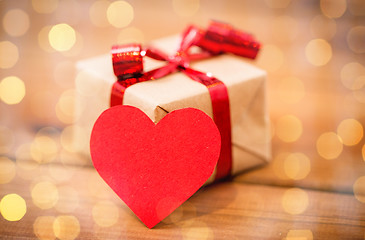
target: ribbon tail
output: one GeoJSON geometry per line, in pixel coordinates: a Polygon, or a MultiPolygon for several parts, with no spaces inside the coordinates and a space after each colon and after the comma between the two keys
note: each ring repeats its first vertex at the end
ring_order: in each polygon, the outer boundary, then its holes
{"type": "Polygon", "coordinates": [[[217,164],[216,171],[215,181],[223,179],[227,177],[231,176],[232,164],[232,155],[231,132],[231,128],[230,111],[228,91],[224,83],[219,80],[204,73],[189,68],[182,70],[193,80],[199,82],[203,84],[207,87],[212,101],[213,119],[217,126],[221,135],[221,151],[219,159],[217,164]]]}

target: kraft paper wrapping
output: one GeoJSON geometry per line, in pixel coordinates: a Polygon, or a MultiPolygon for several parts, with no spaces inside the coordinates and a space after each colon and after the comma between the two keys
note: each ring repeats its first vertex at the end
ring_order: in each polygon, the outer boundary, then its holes
{"type": "MultiPolygon", "coordinates": [[[[191,63],[192,68],[211,74],[226,84],[228,90],[230,106],[233,156],[232,174],[266,163],[271,160],[270,125],[266,100],[266,72],[250,64],[250,60],[227,54],[191,63]]],[[[138,107],[150,117],[152,121],[156,123],[168,113],[176,109],[191,107],[199,109],[212,117],[212,109],[210,97],[207,88],[203,85],[192,80],[182,73],[174,73],[160,79],[136,84],[127,88],[124,98],[124,104],[138,107]]],[[[100,113],[109,107],[110,96],[112,85],[116,80],[112,68],[111,57],[109,54],[77,62],[78,74],[76,78],[76,87],[78,94],[76,101],[76,113],[77,117],[74,135],[74,147],[79,152],[89,156],[89,147],[88,142],[93,125],[100,113]]],[[[174,54],[180,41],[180,37],[174,36],[155,41],[150,44],[170,54],[174,54]]],[[[146,71],[165,64],[145,57],[144,66],[146,71]]],[[[214,173],[208,182],[214,179],[214,173]]]]}

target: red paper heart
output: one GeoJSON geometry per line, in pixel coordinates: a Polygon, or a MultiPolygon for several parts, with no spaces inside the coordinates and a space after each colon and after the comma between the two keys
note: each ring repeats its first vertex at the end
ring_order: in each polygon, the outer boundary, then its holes
{"type": "Polygon", "coordinates": [[[90,143],[91,154],[94,166],[104,180],[129,207],[147,227],[151,228],[161,221],[197,191],[207,180],[213,172],[219,158],[221,141],[219,131],[211,118],[200,110],[191,108],[187,108],[174,111],[168,114],[156,125],[140,110],[131,106],[118,105],[103,112],[96,121],[92,131],[90,143]]]}

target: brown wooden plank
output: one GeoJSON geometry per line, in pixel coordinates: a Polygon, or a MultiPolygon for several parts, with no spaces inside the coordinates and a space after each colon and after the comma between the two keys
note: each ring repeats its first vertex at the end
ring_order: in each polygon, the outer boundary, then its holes
{"type": "MultiPolygon", "coordinates": [[[[353,195],[307,190],[301,190],[288,188],[229,182],[215,184],[202,189],[161,223],[151,230],[145,227],[128,208],[105,184],[97,175],[94,169],[86,168],[67,168],[73,173],[69,179],[60,181],[50,174],[48,166],[46,165],[34,169],[30,179],[23,179],[19,170],[17,177],[11,183],[0,185],[0,197],[10,193],[17,193],[25,199],[28,209],[26,214],[19,222],[10,222],[0,217],[0,235],[4,238],[29,239],[35,238],[34,230],[41,231],[54,235],[52,221],[59,216],[75,216],[80,226],[80,232],[77,238],[84,239],[228,239],[284,239],[290,231],[291,236],[302,237],[312,236],[312,239],[362,239],[364,235],[365,223],[365,209],[364,204],[357,201],[353,195]],[[41,209],[34,204],[31,195],[31,189],[36,183],[47,180],[54,184],[61,194],[55,207],[48,209],[41,209]],[[77,207],[70,212],[59,211],[73,201],[66,195],[62,195],[61,190],[64,186],[77,191],[77,207]],[[93,216],[93,210],[97,211],[97,206],[106,201],[109,207],[98,217],[93,216]],[[51,216],[49,223],[39,226],[35,223],[40,216],[51,216]],[[106,227],[99,226],[96,222],[104,224],[114,218],[115,210],[119,213],[113,225],[106,227]],[[287,195],[289,190],[293,195],[287,195]],[[289,214],[296,212],[300,214],[289,214]]],[[[72,224],[60,230],[71,232],[74,228],[72,224]]],[[[59,165],[59,170],[64,167],[59,165]]]]}

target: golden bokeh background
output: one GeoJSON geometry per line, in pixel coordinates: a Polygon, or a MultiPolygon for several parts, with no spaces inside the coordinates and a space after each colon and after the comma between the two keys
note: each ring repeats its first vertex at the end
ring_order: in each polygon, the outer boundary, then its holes
{"type": "MultiPolygon", "coordinates": [[[[236,177],[233,181],[287,187],[279,196],[281,213],[296,217],[314,208],[309,189],[322,190],[350,194],[353,200],[365,207],[365,141],[364,137],[365,115],[365,2],[361,0],[261,0],[257,1],[181,0],[157,0],[153,1],[131,0],[80,0],[0,0],[0,214],[0,235],[3,230],[1,224],[22,221],[32,228],[32,236],[41,239],[76,239],[84,233],[94,239],[103,239],[111,233],[117,239],[131,225],[136,226],[137,222],[94,172],[79,175],[80,168],[90,168],[89,160],[77,155],[72,144],[72,134],[78,126],[73,125],[78,117],[74,110],[76,95],[93,95],[99,90],[89,85],[83,74],[75,72],[75,64],[79,60],[108,53],[112,44],[134,42],[144,43],[164,36],[181,33],[184,28],[192,23],[205,28],[211,19],[224,21],[252,33],[262,42],[263,46],[257,60],[252,63],[268,71],[268,94],[272,134],[273,160],[269,165],[236,177]],[[79,216],[87,216],[93,221],[85,220],[79,216]],[[29,212],[29,206],[38,211],[29,212]]],[[[167,224],[177,224],[185,219],[179,229],[178,238],[189,239],[193,236],[203,239],[213,239],[216,232],[196,215],[197,210],[193,203],[187,202],[163,222],[167,224]]],[[[313,239],[313,229],[292,229],[283,235],[283,239],[313,239]]],[[[261,196],[251,195],[256,200],[261,196]]]]}

